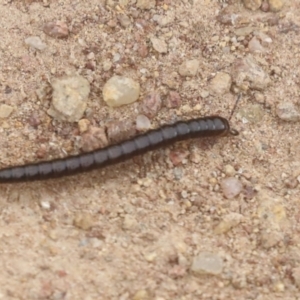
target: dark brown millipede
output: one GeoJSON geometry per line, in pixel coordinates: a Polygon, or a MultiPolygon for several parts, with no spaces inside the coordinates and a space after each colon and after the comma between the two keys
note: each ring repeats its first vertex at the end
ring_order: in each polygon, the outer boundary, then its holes
{"type": "Polygon", "coordinates": [[[18,166],[9,167],[0,170],[0,183],[40,180],[71,175],[76,173],[83,172],[102,167],[119,162],[162,146],[178,141],[194,138],[233,135],[238,135],[238,131],[231,129],[227,119],[217,116],[193,119],[188,121],[180,121],[171,125],[166,125],[158,129],[152,130],[128,140],[91,152],[52,161],[46,161],[18,166]]]}

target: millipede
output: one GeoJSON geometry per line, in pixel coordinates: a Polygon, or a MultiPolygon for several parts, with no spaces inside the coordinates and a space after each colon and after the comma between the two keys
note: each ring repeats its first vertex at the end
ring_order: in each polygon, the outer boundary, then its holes
{"type": "Polygon", "coordinates": [[[215,116],[210,117],[205,117],[177,122],[171,125],[166,125],[139,135],[128,140],[90,152],[51,161],[44,161],[0,169],[0,183],[18,182],[40,180],[72,175],[80,172],[84,172],[103,167],[109,165],[124,161],[132,157],[160,147],[168,145],[175,142],[193,138],[209,137],[226,136],[231,135],[235,136],[239,134],[237,130],[230,128],[229,121],[223,117],[215,116]]]}

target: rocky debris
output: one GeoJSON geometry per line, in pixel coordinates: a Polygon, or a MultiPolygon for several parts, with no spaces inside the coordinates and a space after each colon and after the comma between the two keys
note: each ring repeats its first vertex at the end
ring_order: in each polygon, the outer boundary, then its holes
{"type": "Polygon", "coordinates": [[[137,8],[141,9],[148,10],[155,7],[156,3],[156,1],[154,0],[138,0],[136,4],[137,8]]]}
{"type": "Polygon", "coordinates": [[[139,109],[139,111],[140,113],[145,115],[149,118],[153,118],[157,115],[161,108],[162,104],[161,98],[159,93],[157,92],[152,92],[144,97],[144,98],[141,102],[139,109]]]}
{"type": "Polygon", "coordinates": [[[219,255],[214,253],[203,252],[193,258],[193,260],[190,270],[194,273],[198,275],[206,274],[213,275],[218,275],[222,273],[223,267],[223,260],[219,255]]]}
{"type": "Polygon", "coordinates": [[[160,53],[166,53],[168,52],[168,48],[167,44],[164,39],[160,38],[152,37],[151,40],[152,45],[155,50],[160,53]]]}
{"type": "Polygon", "coordinates": [[[15,109],[11,106],[6,104],[1,104],[0,107],[0,119],[4,119],[9,117],[13,111],[15,109]]]}
{"type": "Polygon", "coordinates": [[[89,152],[97,149],[102,148],[108,145],[108,142],[105,131],[103,128],[99,128],[94,126],[90,126],[87,131],[84,132],[81,137],[81,147],[84,152],[89,152]]]}
{"type": "Polygon", "coordinates": [[[212,94],[223,95],[229,92],[230,90],[231,84],[232,82],[231,77],[228,73],[222,72],[218,72],[215,77],[211,80],[210,85],[210,90],[212,94]]]}
{"type": "Polygon", "coordinates": [[[296,106],[291,102],[283,101],[277,105],[276,112],[278,117],[282,120],[289,122],[296,122],[300,120],[300,113],[296,106]]]}
{"type": "Polygon", "coordinates": [[[231,74],[233,81],[237,86],[243,90],[252,89],[259,90],[263,90],[268,87],[271,82],[269,75],[260,67],[253,57],[250,55],[244,58],[239,58],[235,60],[232,70],[231,74]]]}
{"type": "Polygon", "coordinates": [[[216,234],[220,234],[225,233],[229,231],[234,227],[235,227],[240,224],[243,219],[243,215],[236,213],[233,212],[223,217],[221,222],[215,227],[214,231],[216,234]]]}
{"type": "Polygon", "coordinates": [[[109,141],[113,143],[115,142],[119,142],[132,137],[136,135],[136,127],[134,123],[130,120],[124,120],[120,121],[113,121],[108,123],[107,126],[107,136],[109,141]]]}
{"type": "Polygon", "coordinates": [[[230,177],[222,180],[220,184],[222,189],[223,195],[228,199],[232,199],[234,198],[241,193],[243,186],[240,180],[234,177],[230,177]]]}
{"type": "Polygon", "coordinates": [[[255,104],[249,104],[245,106],[238,110],[237,117],[245,122],[255,123],[259,123],[263,118],[265,112],[264,111],[261,105],[255,104]]]}
{"type": "Polygon", "coordinates": [[[142,131],[149,130],[151,127],[151,123],[147,116],[143,115],[138,115],[136,119],[136,128],[138,131],[142,131]]]}
{"type": "Polygon", "coordinates": [[[35,36],[31,36],[25,39],[25,44],[33,48],[41,51],[45,49],[48,46],[39,38],[41,37],[35,36]]]}
{"type": "Polygon", "coordinates": [[[66,23],[61,21],[57,21],[53,22],[49,22],[44,25],[43,28],[44,33],[54,38],[64,38],[68,37],[69,33],[68,27],[66,23]]]}
{"type": "Polygon", "coordinates": [[[90,91],[90,84],[84,77],[80,76],[69,76],[62,78],[58,79],[54,79],[51,84],[53,89],[51,106],[47,111],[49,115],[58,120],[61,121],[75,122],[80,120],[82,118],[87,106],[87,101],[90,91]]]}
{"type": "Polygon", "coordinates": [[[90,214],[86,213],[79,213],[74,217],[73,224],[75,226],[83,230],[88,230],[93,227],[93,223],[92,216],[90,214]]]}
{"type": "Polygon", "coordinates": [[[271,12],[277,12],[281,10],[282,10],[282,9],[284,5],[284,0],[268,0],[269,8],[271,12]]]}
{"type": "Polygon", "coordinates": [[[255,10],[259,9],[262,4],[262,0],[243,0],[243,3],[246,8],[254,11],[255,10]]]}
{"type": "Polygon", "coordinates": [[[170,91],[169,94],[164,102],[165,106],[168,108],[179,108],[181,105],[182,101],[181,97],[179,93],[175,91],[170,91]]]}
{"type": "Polygon", "coordinates": [[[139,83],[130,78],[122,76],[113,76],[106,82],[103,88],[103,98],[107,105],[111,107],[117,107],[135,102],[139,97],[140,91],[140,87],[139,83]]]}
{"type": "Polygon", "coordinates": [[[179,74],[182,76],[186,76],[191,77],[196,75],[198,71],[199,65],[200,64],[199,60],[195,59],[191,59],[193,60],[188,60],[183,62],[179,67],[179,74]]]}

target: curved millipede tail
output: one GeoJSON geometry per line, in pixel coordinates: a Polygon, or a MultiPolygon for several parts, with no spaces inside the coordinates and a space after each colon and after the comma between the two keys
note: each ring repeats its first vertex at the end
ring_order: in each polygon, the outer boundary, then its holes
{"type": "Polygon", "coordinates": [[[24,165],[20,166],[10,167],[0,170],[0,183],[5,182],[27,181],[40,180],[59,177],[66,176],[95,169],[119,162],[154,149],[179,141],[194,138],[234,135],[238,135],[238,131],[231,129],[228,120],[218,116],[213,117],[206,117],[194,119],[187,121],[180,121],[171,125],[166,125],[162,127],[145,133],[128,140],[122,142],[115,145],[111,145],[101,149],[92,152],[55,160],[24,165]]]}

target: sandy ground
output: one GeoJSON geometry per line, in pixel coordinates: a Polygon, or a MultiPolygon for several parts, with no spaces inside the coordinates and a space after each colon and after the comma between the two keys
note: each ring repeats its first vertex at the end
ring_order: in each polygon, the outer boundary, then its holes
{"type": "Polygon", "coordinates": [[[300,299],[300,235],[299,182],[300,178],[299,123],[281,121],[276,112],[277,104],[288,101],[297,106],[299,102],[300,28],[300,1],[292,0],[278,13],[246,10],[239,1],[226,3],[214,1],[158,1],[150,10],[137,8],[135,1],[12,1],[0,0],[0,39],[0,103],[14,108],[10,115],[0,120],[0,166],[4,167],[79,153],[75,137],[79,135],[77,123],[59,123],[46,114],[50,101],[46,96],[43,102],[37,95],[52,80],[66,74],[79,73],[91,82],[91,92],[88,103],[89,120],[99,125],[108,120],[135,119],[138,113],[138,103],[114,109],[107,107],[102,98],[101,90],[108,78],[115,74],[131,77],[141,84],[141,100],[148,92],[159,91],[163,100],[172,89],[180,94],[183,103],[176,109],[163,107],[151,121],[153,128],[175,120],[207,115],[229,116],[234,106],[236,97],[234,83],[228,94],[211,94],[210,83],[219,71],[231,74],[234,60],[249,55],[249,41],[254,35],[254,29],[246,30],[244,37],[236,36],[237,28],[252,27],[269,37],[263,51],[250,53],[270,78],[270,84],[260,90],[245,88],[231,120],[232,126],[240,131],[240,136],[182,142],[111,167],[72,177],[40,182],[0,184],[0,299],[156,299],[300,299]],[[43,32],[43,24],[58,20],[64,22],[70,31],[66,38],[53,38],[43,32]],[[234,198],[226,199],[221,182],[228,177],[236,177],[244,189],[234,198]],[[179,64],[188,59],[198,59],[199,67],[196,76],[184,77],[178,74],[179,64]],[[240,16],[234,24],[223,24],[216,18],[225,6],[240,16]],[[152,36],[164,39],[169,48],[167,53],[157,53],[149,41],[152,36]],[[47,46],[41,51],[30,48],[23,42],[29,36],[38,36],[47,46]],[[103,67],[104,62],[113,64],[109,71],[103,67]]]}

